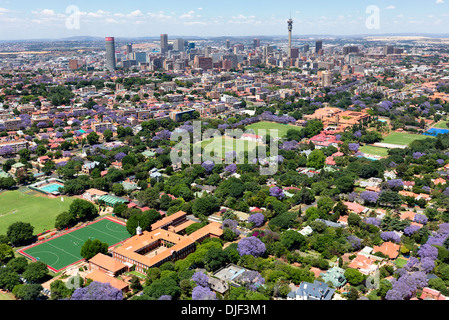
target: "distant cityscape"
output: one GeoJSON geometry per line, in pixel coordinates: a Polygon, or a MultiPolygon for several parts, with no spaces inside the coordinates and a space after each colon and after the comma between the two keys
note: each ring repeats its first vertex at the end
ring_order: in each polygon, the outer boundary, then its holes
{"type": "MultiPolygon", "coordinates": [[[[106,33],[102,38],[88,36],[59,39],[0,41],[0,298],[6,300],[229,300],[277,301],[318,300],[449,300],[449,39],[442,35],[411,34],[359,35],[353,36],[301,35],[301,23],[293,18],[283,21],[284,36],[213,37],[179,36],[164,33],[157,37],[125,38],[106,33]],[[274,166],[275,170],[271,175],[261,173],[274,166]]],[[[251,310],[265,314],[265,307],[251,310]]]]}

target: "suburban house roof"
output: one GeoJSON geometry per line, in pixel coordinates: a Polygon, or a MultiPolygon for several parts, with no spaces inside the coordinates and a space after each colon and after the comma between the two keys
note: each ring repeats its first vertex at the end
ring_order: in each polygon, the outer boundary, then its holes
{"type": "Polygon", "coordinates": [[[374,252],[380,252],[385,255],[389,257],[391,259],[395,259],[398,257],[400,248],[400,245],[390,242],[385,242],[380,246],[374,246],[373,248],[374,252]]]}

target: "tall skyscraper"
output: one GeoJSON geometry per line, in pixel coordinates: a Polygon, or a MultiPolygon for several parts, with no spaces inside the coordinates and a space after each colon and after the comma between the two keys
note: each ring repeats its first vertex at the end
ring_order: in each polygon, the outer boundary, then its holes
{"type": "Polygon", "coordinates": [[[320,49],[321,51],[323,47],[323,42],[322,40],[318,40],[317,42],[316,40],[316,46],[315,53],[319,53],[320,49]]]}
{"type": "Polygon", "coordinates": [[[231,43],[229,39],[226,40],[226,46],[225,44],[226,48],[226,49],[230,49],[231,47],[231,43]]]}
{"type": "Polygon", "coordinates": [[[168,52],[168,35],[166,34],[161,34],[161,53],[164,54],[168,52]]]}
{"type": "Polygon", "coordinates": [[[126,54],[129,55],[133,52],[133,47],[132,43],[128,43],[130,44],[127,44],[126,49],[126,54]]]}
{"type": "Polygon", "coordinates": [[[180,52],[184,51],[184,39],[179,38],[174,41],[174,45],[173,48],[175,51],[179,51],[180,52]]]}
{"type": "Polygon", "coordinates": [[[289,59],[291,57],[292,41],[292,34],[293,24],[293,20],[290,18],[288,21],[288,33],[289,31],[288,40],[288,55],[289,59]]]}
{"type": "Polygon", "coordinates": [[[260,47],[260,39],[255,38],[253,41],[253,45],[255,49],[256,48],[260,47]]]}
{"type": "Polygon", "coordinates": [[[113,37],[106,37],[106,67],[110,72],[114,72],[116,69],[116,65],[115,46],[115,38],[113,37]]]}

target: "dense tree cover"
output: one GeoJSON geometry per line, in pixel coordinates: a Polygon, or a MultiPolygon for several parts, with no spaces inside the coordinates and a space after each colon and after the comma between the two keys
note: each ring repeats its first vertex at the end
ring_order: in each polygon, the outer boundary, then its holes
{"type": "Polygon", "coordinates": [[[108,247],[109,247],[107,243],[104,243],[97,239],[91,240],[93,239],[89,239],[84,242],[84,243],[81,248],[80,254],[84,259],[88,260],[92,258],[99,253],[106,254],[108,253],[108,247]]]}

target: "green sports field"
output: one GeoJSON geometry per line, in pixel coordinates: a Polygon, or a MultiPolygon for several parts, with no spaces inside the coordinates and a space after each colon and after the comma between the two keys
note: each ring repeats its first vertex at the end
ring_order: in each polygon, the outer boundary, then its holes
{"type": "Polygon", "coordinates": [[[63,203],[60,197],[54,199],[41,195],[35,195],[38,193],[25,190],[27,193],[17,190],[4,192],[0,194],[0,234],[6,234],[8,226],[13,223],[18,221],[25,222],[29,222],[34,228],[34,234],[38,234],[47,230],[54,228],[56,216],[65,211],[68,211],[69,207],[73,200],[74,199],[65,197],[63,203]]]}
{"type": "Polygon", "coordinates": [[[52,271],[57,272],[83,259],[80,254],[81,248],[85,241],[89,239],[97,239],[111,247],[131,237],[126,228],[126,226],[108,218],[105,218],[75,230],[53,238],[41,243],[19,250],[19,252],[31,259],[44,262],[52,271]]]}
{"type": "Polygon", "coordinates": [[[253,129],[257,135],[258,131],[258,130],[263,129],[267,130],[266,134],[270,134],[270,130],[278,130],[279,137],[281,138],[286,136],[288,130],[293,129],[299,131],[303,128],[299,127],[293,125],[281,124],[271,122],[267,122],[263,121],[246,126],[246,130],[253,129]]]}
{"type": "Polygon", "coordinates": [[[408,145],[412,142],[416,140],[423,140],[429,138],[433,138],[430,136],[428,136],[420,134],[414,134],[398,132],[394,132],[384,138],[383,143],[402,145],[408,145]]]}
{"type": "Polygon", "coordinates": [[[224,160],[226,152],[239,151],[238,148],[243,148],[243,151],[248,151],[257,150],[257,146],[261,144],[251,141],[239,140],[238,144],[237,141],[238,140],[227,137],[220,137],[222,138],[206,140],[201,142],[201,146],[204,148],[203,155],[209,154],[212,155],[212,152],[217,152],[224,160]]]}
{"type": "Polygon", "coordinates": [[[360,151],[366,154],[382,156],[388,156],[388,149],[384,148],[377,147],[373,146],[365,145],[367,146],[362,146],[360,149],[360,151]]]}

